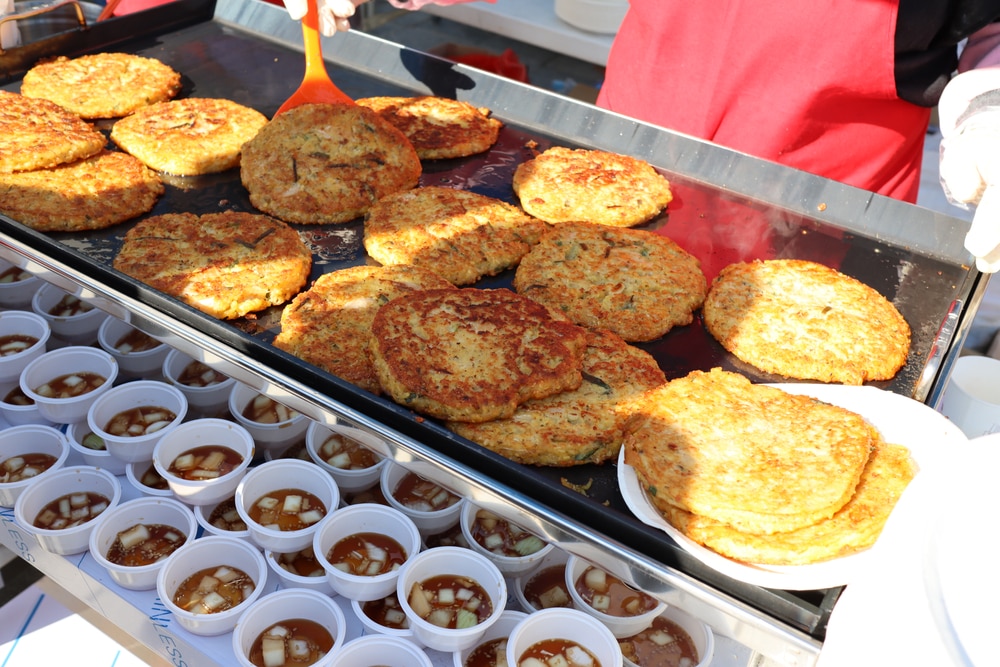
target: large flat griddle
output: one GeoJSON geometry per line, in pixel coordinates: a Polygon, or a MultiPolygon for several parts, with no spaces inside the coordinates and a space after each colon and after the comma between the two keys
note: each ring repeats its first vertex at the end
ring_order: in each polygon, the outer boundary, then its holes
{"type": "MultiPolygon", "coordinates": [[[[457,187],[516,203],[510,183],[516,165],[552,145],[602,148],[646,158],[670,179],[675,196],[666,213],[643,227],[671,238],[698,257],[709,281],[727,263],[758,258],[800,258],[822,262],[869,284],[895,303],[914,331],[909,363],[894,379],[877,386],[922,401],[933,401],[970,321],[980,288],[962,246],[963,222],[768,163],[602,111],[585,104],[467,68],[356,32],[324,42],[331,77],[350,96],[433,94],[454,97],[489,107],[505,125],[493,150],[467,159],[425,162],[421,184],[457,187]]],[[[288,403],[323,420],[331,411],[391,438],[395,454],[458,470],[462,484],[495,492],[542,516],[539,528],[571,550],[576,542],[599,545],[598,561],[610,553],[627,565],[632,579],[669,599],[681,588],[690,603],[707,589],[728,610],[712,620],[754,644],[773,622],[806,645],[821,640],[839,589],[804,592],[774,591],[744,584],[716,573],[682,551],[667,536],[638,523],[620,499],[614,465],[558,469],[526,467],[509,462],[388,401],[362,391],[274,348],[270,343],[278,329],[280,308],[232,323],[219,322],[114,271],[110,265],[131,222],[101,232],[43,235],[3,218],[4,244],[92,295],[108,307],[128,310],[133,323],[187,351],[208,350],[208,358],[246,382],[286,397],[288,403]],[[591,484],[585,496],[562,483],[591,484]]],[[[184,0],[195,22],[179,25],[171,5],[128,17],[118,32],[115,19],[69,41],[68,54],[112,49],[158,58],[182,73],[184,97],[226,97],[271,115],[301,81],[301,32],[281,8],[252,0],[220,1],[213,16],[205,13],[205,3],[184,0]]],[[[725,352],[697,320],[643,347],[657,359],[669,379],[714,366],[737,371],[758,382],[787,382],[744,365],[725,352]]],[[[166,178],[167,192],[151,213],[254,210],[235,170],[204,178],[166,178]]],[[[347,224],[296,227],[314,250],[313,276],[366,262],[360,219],[347,224]]],[[[511,272],[478,282],[477,287],[511,287],[511,272]]],[[[2,88],[19,91],[19,76],[12,71],[2,88]]]]}

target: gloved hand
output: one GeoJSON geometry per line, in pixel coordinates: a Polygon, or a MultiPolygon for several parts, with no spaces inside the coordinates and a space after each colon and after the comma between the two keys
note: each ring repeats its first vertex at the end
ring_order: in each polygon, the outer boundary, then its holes
{"type": "MultiPolygon", "coordinates": [[[[349,19],[354,15],[356,8],[368,0],[316,0],[318,12],[318,25],[320,33],[325,36],[331,36],[338,31],[346,31],[350,29],[349,19]]],[[[307,0],[282,0],[292,20],[300,20],[307,14],[307,0]]]]}
{"type": "Polygon", "coordinates": [[[972,224],[965,239],[965,246],[976,258],[977,267],[981,272],[992,273],[1000,269],[1000,68],[991,67],[967,71],[958,75],[946,86],[938,106],[942,136],[940,162],[940,177],[945,193],[951,202],[975,212],[972,224]]]}

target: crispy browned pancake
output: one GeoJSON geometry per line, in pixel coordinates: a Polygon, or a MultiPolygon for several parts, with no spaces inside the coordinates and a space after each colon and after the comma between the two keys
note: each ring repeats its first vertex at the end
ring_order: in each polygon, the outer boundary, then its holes
{"type": "Polygon", "coordinates": [[[549,223],[580,221],[620,227],[631,227],[650,220],[664,210],[672,198],[668,181],[647,162],[630,156],[596,150],[553,147],[518,166],[513,177],[513,188],[526,212],[549,223]]]}
{"type": "Polygon", "coordinates": [[[382,392],[372,364],[369,346],[372,321],[378,309],[393,298],[411,291],[450,287],[450,283],[436,274],[416,267],[404,266],[383,267],[359,266],[326,273],[317,279],[309,289],[299,294],[284,308],[281,318],[281,330],[274,340],[274,345],[353,384],[374,393],[382,392]]]}
{"type": "Polygon", "coordinates": [[[425,414],[447,420],[478,422],[511,416],[519,403],[576,388],[581,384],[582,357],[587,342],[583,328],[555,318],[543,305],[504,289],[491,290],[468,288],[411,292],[389,302],[377,311],[372,326],[372,357],[382,389],[397,402],[425,414]]]}
{"type": "Polygon", "coordinates": [[[217,318],[231,319],[286,302],[304,286],[310,272],[312,254],[296,231],[281,221],[259,214],[234,212],[199,215],[187,213],[158,215],[141,221],[128,231],[113,264],[116,269],[217,318]]]}
{"type": "Polygon", "coordinates": [[[123,117],[147,105],[169,100],[175,97],[181,89],[181,75],[159,60],[125,53],[99,53],[72,58],[61,56],[47,62],[37,64],[26,73],[21,83],[21,93],[26,96],[51,100],[67,110],[89,119],[123,117]]]}
{"type": "Polygon", "coordinates": [[[463,157],[487,151],[496,141],[503,123],[491,117],[488,109],[474,106],[466,102],[447,98],[429,96],[401,97],[386,96],[357,99],[356,102],[377,112],[403,132],[413,145],[421,159],[438,159],[463,157]]]}
{"type": "Polygon", "coordinates": [[[855,279],[818,263],[800,260],[771,260],[732,264],[724,268],[714,280],[703,307],[705,326],[722,345],[739,359],[761,370],[787,377],[857,385],[867,381],[891,379],[906,362],[910,345],[910,327],[893,304],[875,290],[855,279]]]}
{"type": "Polygon", "coordinates": [[[572,321],[584,326],[611,330],[631,342],[649,341],[661,337],[675,326],[689,324],[705,296],[707,285],[698,260],[668,238],[648,231],[617,228],[590,223],[568,222],[554,225],[519,263],[513,284],[517,291],[563,313],[572,321]]]}
{"type": "Polygon", "coordinates": [[[420,160],[411,144],[397,128],[373,111],[362,106],[341,104],[306,104],[277,115],[242,147],[241,178],[254,206],[264,212],[290,222],[304,224],[343,223],[364,215],[374,203],[384,196],[415,187],[421,174],[420,160]]]}
{"type": "Polygon", "coordinates": [[[583,381],[577,389],[530,401],[520,405],[511,417],[482,423],[447,422],[446,426],[458,434],[510,459],[521,463],[545,466],[568,466],[603,462],[617,457],[634,402],[644,392],[665,382],[663,373],[651,355],[627,343],[610,331],[587,330],[587,346],[583,358],[583,381]]]}
{"type": "Polygon", "coordinates": [[[858,414],[807,396],[788,393],[777,388],[753,384],[741,375],[715,368],[709,372],[695,371],[648,392],[637,404],[636,417],[624,442],[626,462],[634,467],[641,485],[661,512],[677,507],[751,533],[768,533],[794,530],[831,517],[851,499],[879,434],[858,414]]]}
{"type": "Polygon", "coordinates": [[[71,232],[102,229],[136,217],[151,210],[165,190],[159,176],[131,155],[105,150],[91,157],[45,169],[7,174],[0,173],[0,211],[26,225],[40,231],[51,232],[71,232]]]}
{"type": "Polygon", "coordinates": [[[112,129],[110,137],[118,146],[141,160],[149,167],[170,174],[188,176],[220,172],[238,166],[242,145],[253,137],[267,122],[267,118],[258,111],[226,99],[196,98],[185,98],[147,106],[116,122],[112,129]]]}
{"type": "Polygon", "coordinates": [[[734,560],[756,564],[779,565],[803,565],[845,556],[872,547],[894,507],[917,470],[907,448],[882,442],[874,449],[852,499],[829,519],[789,532],[762,534],[744,533],[724,524],[671,507],[664,514],[665,518],[681,532],[700,544],[734,560]]]}
{"type": "Polygon", "coordinates": [[[78,116],[47,100],[31,98],[18,94],[0,90],[0,173],[36,170],[74,161],[95,155],[105,147],[107,141],[104,135],[78,116]]]}
{"type": "Polygon", "coordinates": [[[415,265],[434,272],[456,285],[468,285],[485,276],[494,275],[517,264],[547,228],[546,224],[526,214],[518,207],[484,195],[448,187],[428,186],[386,196],[373,206],[366,217],[364,228],[364,245],[371,258],[385,265],[415,265]]]}

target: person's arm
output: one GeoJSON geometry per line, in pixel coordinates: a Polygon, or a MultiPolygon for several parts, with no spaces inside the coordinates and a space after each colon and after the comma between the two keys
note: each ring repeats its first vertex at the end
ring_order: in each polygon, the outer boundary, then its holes
{"type": "Polygon", "coordinates": [[[971,36],[960,58],[959,73],[946,85],[938,105],[939,122],[942,133],[940,161],[940,175],[943,188],[950,201],[960,206],[976,210],[972,224],[965,240],[965,246],[976,257],[979,270],[992,273],[1000,269],[1000,23],[993,23],[971,36]]]}
{"type": "MultiPolygon", "coordinates": [[[[349,19],[354,15],[357,6],[364,4],[367,0],[316,0],[318,8],[319,30],[325,36],[330,36],[339,31],[346,31],[350,29],[349,19]]],[[[416,10],[429,4],[449,5],[476,1],[495,2],[497,0],[387,0],[394,6],[401,9],[416,10]]],[[[306,15],[306,0],[282,0],[292,20],[300,20],[306,15]]]]}

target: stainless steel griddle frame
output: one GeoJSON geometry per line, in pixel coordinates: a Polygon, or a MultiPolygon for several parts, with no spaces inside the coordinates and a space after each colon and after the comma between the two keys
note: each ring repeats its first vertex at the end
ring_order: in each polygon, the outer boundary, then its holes
{"type": "MultiPolygon", "coordinates": [[[[645,590],[700,617],[722,633],[780,665],[814,665],[821,649],[825,623],[840,591],[822,592],[818,601],[805,603],[799,596],[745,585],[714,574],[679,550],[666,550],[640,526],[617,527],[615,519],[605,520],[599,507],[579,515],[565,488],[552,489],[479,458],[462,443],[398,410],[363,396],[356,389],[115,272],[109,264],[0,216],[0,255],[165,342],[321,422],[348,420],[386,440],[386,455],[480,504],[510,517],[568,551],[594,561],[645,590]]],[[[628,153],[749,205],[776,209],[870,241],[880,248],[901,250],[912,258],[944,267],[950,288],[927,295],[901,278],[896,299],[931,300],[927,351],[904,388],[913,398],[935,406],[984,292],[986,280],[970,268],[971,259],[962,246],[966,222],[782,167],[480,71],[445,62],[354,31],[325,40],[323,49],[337,83],[356,77],[420,93],[445,94],[428,70],[454,73],[462,83],[450,91],[460,99],[491,108],[503,121],[564,143],[628,153]]],[[[60,52],[83,51],[138,38],[164,36],[203,20],[217,24],[223,31],[300,52],[302,32],[281,8],[254,0],[182,0],[178,4],[107,22],[63,41],[60,52]]],[[[299,79],[286,81],[287,90],[258,108],[270,115],[299,79]]]]}

